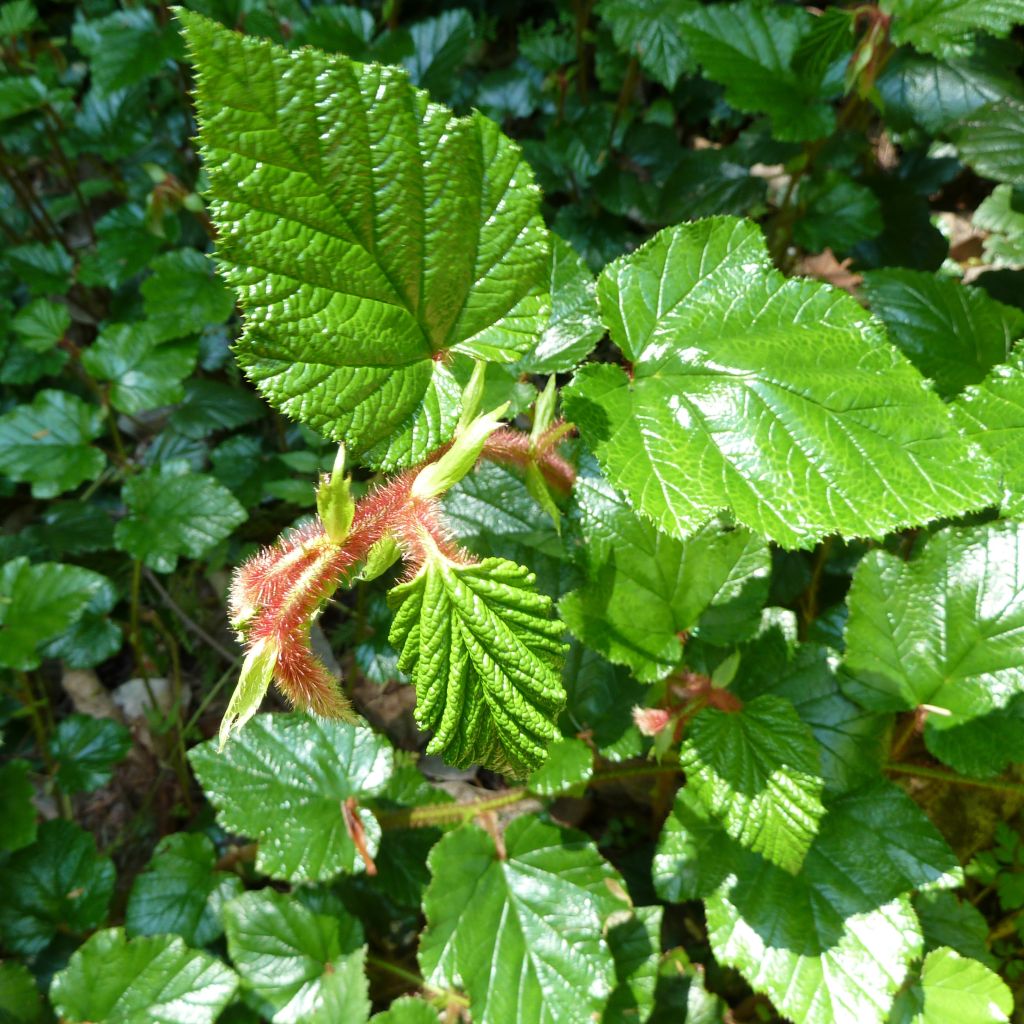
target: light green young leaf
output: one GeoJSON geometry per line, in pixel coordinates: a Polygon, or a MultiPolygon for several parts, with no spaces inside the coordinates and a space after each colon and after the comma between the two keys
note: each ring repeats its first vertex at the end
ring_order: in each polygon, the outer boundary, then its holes
{"type": "Polygon", "coordinates": [[[623,884],[612,867],[604,861],[588,837],[549,825],[533,815],[514,819],[503,835],[507,855],[499,860],[492,837],[475,826],[465,826],[446,835],[432,850],[429,861],[433,878],[423,903],[428,925],[421,937],[419,959],[424,976],[432,985],[465,990],[470,1000],[470,1011],[478,1024],[503,1024],[517,1020],[540,1024],[592,1024],[616,983],[615,964],[603,934],[604,923],[613,912],[626,909],[607,883],[623,884]]]}
{"type": "Polygon", "coordinates": [[[517,365],[521,371],[529,373],[551,373],[571,371],[591,352],[606,330],[600,319],[593,275],[583,258],[561,237],[551,234],[550,281],[551,313],[536,345],[525,354],[517,365]]]}
{"type": "Polygon", "coordinates": [[[416,578],[391,590],[388,602],[397,609],[389,639],[400,652],[399,669],[409,674],[417,690],[416,721],[422,729],[435,733],[426,750],[440,754],[456,768],[476,763],[520,777],[544,761],[547,743],[560,735],[554,721],[566,698],[559,676],[564,653],[563,624],[553,615],[551,599],[534,591],[535,577],[525,569],[501,558],[489,558],[477,564],[459,565],[439,555],[428,559],[416,578]]]}
{"type": "Polygon", "coordinates": [[[122,490],[122,498],[128,514],[117,524],[114,535],[116,548],[144,562],[157,572],[173,572],[180,556],[200,558],[248,517],[246,512],[230,492],[212,477],[200,474],[173,475],[148,468],[128,479],[122,490]]]}
{"type": "Polygon", "coordinates": [[[531,792],[541,796],[553,797],[565,794],[581,795],[592,774],[594,755],[590,747],[583,741],[575,738],[563,738],[550,745],[547,759],[542,766],[530,774],[527,785],[531,792]]]}
{"type": "Polygon", "coordinates": [[[826,810],[821,801],[823,787],[818,746],[810,727],[802,722],[792,704],[779,696],[765,695],[750,701],[738,712],[728,713],[709,707],[701,711],[689,726],[679,759],[687,778],[687,785],[737,843],[796,875],[826,810]]]}
{"type": "Polygon", "coordinates": [[[933,378],[937,391],[948,399],[970,384],[978,384],[992,367],[1007,360],[1014,341],[1024,333],[1024,311],[998,302],[981,289],[963,285],[957,281],[914,270],[897,268],[872,271],[864,275],[864,289],[872,309],[886,324],[891,338],[926,377],[933,378]]]}
{"type": "Polygon", "coordinates": [[[603,0],[596,11],[610,27],[616,45],[638,61],[644,71],[671,91],[684,71],[692,63],[682,30],[682,15],[698,7],[692,0],[603,0]]]}
{"type": "Polygon", "coordinates": [[[987,506],[998,498],[992,469],[979,450],[957,435],[947,408],[851,296],[809,280],[787,280],[773,268],[760,231],[752,224],[732,218],[715,218],[663,230],[637,251],[607,266],[598,281],[598,297],[613,338],[633,366],[632,378],[612,364],[583,367],[563,395],[563,405],[615,488],[623,490],[632,505],[668,533],[684,538],[722,507],[731,508],[737,520],[785,546],[807,546],[824,535],[879,536],[903,526],[987,506]]]}
{"type": "Polygon", "coordinates": [[[224,916],[229,954],[245,985],[261,1006],[261,1013],[275,1024],[364,1024],[369,1017],[370,1007],[364,964],[366,949],[360,921],[343,912],[316,912],[294,896],[266,889],[241,895],[226,906],[224,916]]]}
{"type": "Polygon", "coordinates": [[[962,956],[948,946],[931,951],[924,961],[920,978],[912,988],[902,992],[887,1024],[981,1024],[1008,1024],[1013,1008],[1013,996],[1010,989],[997,974],[979,962],[962,956]]]}
{"type": "Polygon", "coordinates": [[[26,557],[19,557],[0,566],[0,634],[4,638],[0,650],[0,667],[30,670],[39,666],[41,658],[40,646],[60,635],[81,617],[95,594],[109,584],[105,577],[85,568],[49,562],[30,564],[26,557]]]}
{"type": "Polygon", "coordinates": [[[438,1024],[438,1014],[427,1002],[420,998],[404,997],[393,1002],[386,1011],[374,1015],[371,1019],[371,1024],[438,1024]]]}
{"type": "MultiPolygon", "coordinates": [[[[189,751],[192,766],[223,827],[258,839],[257,870],[272,877],[293,881],[325,881],[341,873],[360,871],[365,867],[347,829],[340,805],[350,797],[369,799],[386,783],[392,768],[392,750],[385,739],[349,723],[294,714],[265,714],[256,716],[220,754],[212,740],[189,751]]],[[[372,857],[380,842],[380,828],[374,816],[359,811],[365,833],[367,849],[372,857]]]]}
{"type": "Polygon", "coordinates": [[[0,903],[0,938],[9,951],[31,956],[43,950],[60,930],[80,935],[97,927],[104,921],[114,888],[115,870],[110,857],[98,856],[94,837],[67,820],[57,819],[40,824],[35,842],[16,851],[0,866],[0,884],[5,897],[0,903]]]}
{"type": "Polygon", "coordinates": [[[173,833],[160,840],[146,869],[135,878],[125,913],[125,926],[129,937],[170,933],[178,935],[190,946],[200,947],[208,945],[223,933],[220,915],[225,904],[244,890],[239,875],[215,870],[217,853],[210,839],[201,833],[173,833]]]}
{"type": "Polygon", "coordinates": [[[103,433],[103,416],[100,409],[67,392],[55,390],[42,390],[36,394],[31,404],[20,405],[0,417],[0,472],[14,481],[31,483],[33,497],[52,498],[98,476],[106,464],[105,454],[88,443],[103,433]]]}
{"type": "Polygon", "coordinates": [[[850,614],[846,630],[844,692],[866,707],[885,712],[927,707],[925,742],[936,755],[959,769],[955,746],[948,749],[939,735],[1008,705],[1024,693],[1024,652],[1018,638],[1024,627],[1024,524],[1005,522],[961,529],[948,528],[932,536],[909,563],[880,549],[869,553],[857,566],[848,600],[850,614]]]}
{"type": "Polygon", "coordinates": [[[771,119],[774,137],[785,142],[815,139],[830,133],[835,123],[834,112],[820,94],[821,78],[795,71],[792,61],[804,37],[813,29],[815,18],[803,8],[760,4],[751,0],[699,7],[683,14],[683,37],[693,56],[703,67],[708,78],[725,86],[725,98],[730,105],[745,113],[767,113],[771,119]]]}
{"type": "Polygon", "coordinates": [[[33,843],[37,833],[36,811],[33,801],[36,789],[28,777],[30,766],[26,761],[15,758],[0,767],[0,819],[4,824],[0,834],[0,851],[12,851],[33,843]]]}
{"type": "MultiPolygon", "coordinates": [[[[999,182],[1005,182],[1018,186],[1024,186],[1024,101],[1007,97],[979,109],[953,127],[950,132],[953,141],[957,147],[961,160],[978,173],[999,182]]],[[[1019,20],[1024,21],[1024,12],[1019,20]]]]}
{"type": "Polygon", "coordinates": [[[42,1004],[40,994],[33,976],[26,965],[16,960],[6,960],[0,963],[0,1023],[5,1024],[38,1024],[42,1019],[42,1004]]]}
{"type": "Polygon", "coordinates": [[[200,331],[206,326],[223,323],[231,315],[234,305],[232,293],[215,274],[213,264],[203,253],[191,248],[183,248],[162,254],[149,262],[152,273],[141,286],[147,321],[162,340],[177,338],[200,331]]]}
{"type": "Polygon", "coordinates": [[[131,415],[181,401],[184,395],[182,380],[192,372],[197,359],[197,344],[193,341],[160,343],[164,333],[148,321],[107,325],[89,348],[83,352],[82,361],[87,371],[98,380],[111,382],[110,400],[116,409],[131,415]]]}
{"type": "Polygon", "coordinates": [[[917,50],[943,57],[969,52],[975,32],[984,32],[997,36],[1007,36],[1015,24],[1024,23],[1024,0],[887,0],[882,6],[893,16],[892,37],[897,44],[910,44],[917,50]]]}
{"type": "Polygon", "coordinates": [[[222,269],[238,293],[247,324],[236,353],[246,372],[272,404],[386,468],[412,464],[450,437],[458,419],[460,394],[443,354],[460,353],[491,361],[513,362],[547,322],[548,244],[532,176],[517,147],[479,113],[460,120],[411,85],[403,72],[308,49],[291,52],[227,30],[193,13],[181,13],[198,73],[197,101],[222,269]]]}
{"type": "Polygon", "coordinates": [[[605,480],[591,457],[582,461],[574,491],[576,530],[588,583],[563,598],[558,608],[576,637],[615,663],[629,665],[639,680],[649,682],[663,677],[679,664],[683,655],[679,633],[690,630],[714,643],[726,644],[747,638],[759,623],[759,610],[767,596],[770,561],[767,546],[747,530],[725,530],[713,523],[682,542],[637,515],[605,480]]]}
{"type": "Polygon", "coordinates": [[[95,1022],[111,1024],[212,1024],[236,993],[238,977],[216,957],[187,947],[179,937],[164,935],[126,940],[123,928],[109,928],[97,932],[73,954],[67,966],[55,976],[49,994],[55,1009],[68,1024],[95,1022]]]}
{"type": "Polygon", "coordinates": [[[131,734],[125,726],[114,720],[73,713],[61,720],[50,740],[49,750],[57,769],[57,782],[66,793],[90,792],[107,783],[111,779],[113,766],[125,757],[131,745],[131,734]]]}
{"type": "Polygon", "coordinates": [[[982,448],[996,466],[1002,477],[1003,490],[1002,509],[1005,516],[1018,517],[1024,514],[1024,346],[1019,346],[1006,364],[995,366],[980,385],[967,388],[953,404],[954,414],[964,434],[982,448]]]}

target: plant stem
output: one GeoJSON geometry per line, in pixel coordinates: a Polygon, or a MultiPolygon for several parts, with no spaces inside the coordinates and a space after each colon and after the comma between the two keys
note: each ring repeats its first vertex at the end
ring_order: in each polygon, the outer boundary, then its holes
{"type": "Polygon", "coordinates": [[[447,1002],[463,1007],[468,1008],[469,1000],[464,996],[451,990],[439,989],[431,985],[418,974],[390,961],[369,953],[366,957],[366,963],[386,972],[407,982],[413,987],[433,993],[447,1002]]]}
{"type": "Polygon", "coordinates": [[[937,780],[959,785],[1024,796],[1024,783],[1002,779],[986,780],[969,778],[948,770],[910,763],[888,762],[884,768],[887,772],[937,780]]]}
{"type": "Polygon", "coordinates": [[[144,567],[143,571],[148,584],[154,589],[164,604],[181,622],[186,628],[201,640],[215,652],[228,664],[234,666],[239,659],[238,655],[232,652],[213,637],[200,626],[177,604],[152,570],[144,567]]]}
{"type": "Polygon", "coordinates": [[[86,221],[91,241],[95,245],[96,239],[95,226],[91,211],[80,189],[77,176],[61,146],[50,120],[56,121],[55,113],[50,105],[46,104],[43,109],[44,113],[43,123],[44,129],[54,151],[86,221]]]}

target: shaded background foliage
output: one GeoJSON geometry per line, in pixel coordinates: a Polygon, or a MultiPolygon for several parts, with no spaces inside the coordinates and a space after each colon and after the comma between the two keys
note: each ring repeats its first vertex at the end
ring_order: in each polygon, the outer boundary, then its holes
{"type": "MultiPolygon", "coordinates": [[[[185,752],[214,733],[241,661],[222,603],[230,568],[313,511],[316,474],[331,467],[335,446],[266,407],[240,375],[229,350],[239,328],[233,296],[206,257],[216,232],[206,211],[184,46],[166,5],[11,1],[0,6],[0,229],[0,672],[3,677],[0,866],[8,901],[0,911],[0,964],[0,1020],[47,1020],[49,982],[89,934],[108,924],[127,932],[99,931],[52,993],[66,1019],[94,1019],[87,990],[94,965],[171,961],[181,992],[203,992],[209,1018],[311,1020],[297,992],[282,992],[261,955],[286,959],[326,1006],[354,1021],[423,986],[414,959],[431,848],[452,820],[439,812],[415,832],[403,816],[468,795],[503,806],[524,795],[487,771],[455,773],[421,760],[436,789],[381,739],[343,763],[292,824],[292,846],[254,808],[230,807],[231,774],[205,747],[189,763],[185,752]],[[337,817],[337,803],[355,797],[373,809],[354,830],[337,817]],[[260,951],[259,936],[290,933],[299,947],[260,951]],[[336,875],[362,865],[358,830],[380,874],[336,875]],[[257,886],[263,876],[297,883],[294,898],[257,886]],[[316,865],[293,860],[329,832],[316,865]]],[[[1019,13],[986,13],[985,3],[946,4],[941,18],[910,2],[815,10],[784,4],[703,5],[679,0],[354,6],[207,2],[185,5],[248,34],[406,67],[413,81],[460,113],[478,107],[520,143],[544,191],[544,218],[596,270],[670,223],[725,213],[759,221],[777,266],[854,291],[945,399],[981,382],[1024,331],[1024,116],[1019,13]]],[[[849,584],[869,545],[831,540],[810,552],[773,551],[760,602],[790,614],[734,658],[704,620],[705,640],[687,648],[686,675],[645,690],[621,667],[574,643],[566,671],[565,747],[532,785],[560,823],[582,827],[599,846],[580,852],[584,882],[608,915],[629,906],[614,895],[623,878],[639,911],[611,929],[608,949],[580,953],[612,995],[604,1020],[778,1019],[768,1000],[710,958],[707,935],[728,908],[700,909],[708,879],[650,881],[650,866],[700,835],[700,809],[677,803],[656,858],[654,848],[678,783],[674,767],[643,774],[650,745],[629,716],[634,704],[674,708],[696,679],[756,679],[760,665],[824,689],[843,642],[849,584]]],[[[930,946],[952,946],[1020,983],[1024,856],[1017,819],[1023,791],[1012,776],[987,789],[952,784],[930,760],[914,714],[866,700],[854,733],[866,754],[921,768],[908,786],[969,870],[962,902],[940,890],[914,897],[930,946]]],[[[572,505],[561,537],[506,471],[485,466],[446,499],[459,538],[478,555],[500,554],[530,566],[553,598],[574,590],[582,621],[589,574],[586,501],[572,505]]],[[[379,581],[342,596],[317,625],[317,645],[333,652],[358,709],[402,751],[421,751],[379,581]]],[[[504,839],[512,861],[546,850],[545,869],[558,876],[559,832],[531,815],[510,826],[504,839]]],[[[437,884],[487,856],[486,834],[452,830],[430,856],[437,884]]],[[[495,397],[526,413],[550,366],[535,360],[491,382],[495,397]]],[[[664,558],[665,542],[628,524],[605,540],[664,558]]],[[[698,731],[689,736],[683,759],[704,786],[716,783],[698,731]]],[[[999,750],[1021,761],[1018,704],[1010,705],[999,750]]],[[[437,1019],[421,1000],[395,1004],[386,1023],[437,1019]]],[[[585,453],[576,452],[593,509],[609,499],[585,453]]],[[[614,640],[594,645],[644,679],[651,654],[615,657],[614,640]]],[[[682,649],[672,637],[653,659],[679,668],[682,649]]],[[[709,861],[743,855],[708,835],[709,861]]],[[[428,986],[425,993],[458,1012],[463,997],[428,986]]],[[[144,990],[135,1018],[122,1003],[109,1019],[148,1020],[144,990]]],[[[911,552],[911,531],[882,545],[895,555],[911,552]]],[[[668,599],[669,615],[691,625],[700,615],[668,599]]],[[[975,761],[965,774],[992,777],[1004,767],[975,761]]],[[[598,358],[615,359],[610,342],[598,341],[598,358]]],[[[783,728],[762,703],[768,733],[783,728]]]]}

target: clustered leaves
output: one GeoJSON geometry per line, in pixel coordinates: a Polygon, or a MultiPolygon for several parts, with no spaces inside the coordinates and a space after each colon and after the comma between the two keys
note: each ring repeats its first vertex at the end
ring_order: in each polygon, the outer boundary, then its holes
{"type": "Polygon", "coordinates": [[[857,7],[605,0],[538,22],[453,8],[406,26],[397,7],[196,4],[203,12],[100,3],[45,23],[30,0],[0,5],[0,112],[7,246],[0,259],[0,495],[26,504],[0,538],[0,672],[13,683],[0,720],[15,739],[0,770],[0,952],[0,1020],[188,1024],[223,1020],[405,1024],[753,1019],[821,1024],[1008,1023],[1020,975],[1023,846],[1004,818],[1019,814],[1024,753],[1024,371],[1023,114],[1018,0],[889,0],[857,7]],[[161,773],[122,837],[86,828],[111,787],[153,761],[161,773]],[[144,869],[126,877],[129,846],[172,773],[177,786],[144,869]],[[143,712],[89,702],[69,670],[95,668],[94,697],[125,671],[143,712]],[[198,603],[225,590],[240,655],[196,620],[198,603]],[[60,658],[73,711],[53,721],[50,668],[60,658]],[[237,673],[215,740],[207,711],[237,673]],[[221,682],[191,691],[212,650],[221,682]]]}

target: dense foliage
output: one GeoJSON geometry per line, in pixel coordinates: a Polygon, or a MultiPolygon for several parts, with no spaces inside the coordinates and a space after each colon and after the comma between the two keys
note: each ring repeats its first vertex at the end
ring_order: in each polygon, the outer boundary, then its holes
{"type": "Polygon", "coordinates": [[[1024,471],[1024,102],[1021,0],[888,0],[851,6],[649,0],[418,7],[192,0],[182,9],[94,0],[75,5],[0,4],[0,504],[0,809],[0,1024],[256,1022],[799,1022],[803,1024],[993,1024],[1010,1019],[1024,972],[1024,471]]]}

